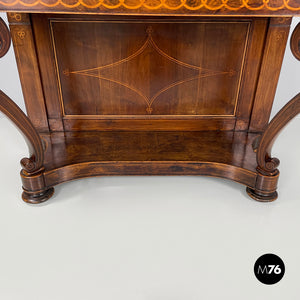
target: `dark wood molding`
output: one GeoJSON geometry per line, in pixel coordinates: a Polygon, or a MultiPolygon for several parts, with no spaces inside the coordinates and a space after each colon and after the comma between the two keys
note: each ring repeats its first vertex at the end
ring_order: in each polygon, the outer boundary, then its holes
{"type": "Polygon", "coordinates": [[[290,43],[290,47],[292,52],[296,59],[300,60],[300,22],[295,28],[291,37],[290,43]]]}
{"type": "Polygon", "coordinates": [[[0,110],[15,124],[24,137],[26,142],[28,146],[30,157],[21,159],[21,164],[24,169],[28,174],[32,175],[40,172],[43,168],[44,154],[44,150],[42,141],[39,135],[29,119],[17,105],[4,93],[0,89],[0,110]]]}
{"type": "Polygon", "coordinates": [[[8,51],[10,47],[11,42],[11,38],[9,30],[2,18],[0,18],[0,58],[4,56],[8,51]]]}

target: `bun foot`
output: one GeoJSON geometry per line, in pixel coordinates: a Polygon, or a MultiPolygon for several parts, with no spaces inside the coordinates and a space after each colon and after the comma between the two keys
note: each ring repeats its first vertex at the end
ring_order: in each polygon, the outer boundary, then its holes
{"type": "Polygon", "coordinates": [[[248,195],[255,200],[261,202],[271,202],[277,199],[278,195],[279,194],[275,191],[276,192],[271,192],[269,193],[265,192],[257,191],[248,187],[246,189],[248,195]]]}
{"type": "Polygon", "coordinates": [[[54,189],[53,187],[43,191],[34,192],[24,191],[22,194],[22,199],[27,203],[34,204],[38,204],[46,201],[52,197],[54,193],[54,189]]]}

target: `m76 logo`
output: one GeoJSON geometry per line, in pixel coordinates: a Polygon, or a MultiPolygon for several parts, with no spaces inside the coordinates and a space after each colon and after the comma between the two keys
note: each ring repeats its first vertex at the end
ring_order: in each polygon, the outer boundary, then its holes
{"type": "Polygon", "coordinates": [[[257,274],[272,274],[272,273],[276,274],[280,274],[282,271],[280,265],[265,265],[263,266],[259,265],[258,267],[257,274]]]}
{"type": "Polygon", "coordinates": [[[271,285],[269,284],[274,284],[280,281],[283,277],[285,273],[285,267],[284,263],[280,257],[276,255],[271,253],[267,253],[259,257],[256,261],[254,265],[254,273],[256,277],[261,283],[271,285]]]}

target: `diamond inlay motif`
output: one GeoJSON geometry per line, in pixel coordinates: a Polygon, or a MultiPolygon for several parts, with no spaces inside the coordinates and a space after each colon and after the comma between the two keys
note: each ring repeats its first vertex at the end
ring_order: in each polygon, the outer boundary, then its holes
{"type": "Polygon", "coordinates": [[[169,90],[184,83],[201,79],[201,78],[227,74],[231,77],[236,71],[220,71],[207,69],[180,61],[161,50],[152,38],[152,26],[147,27],[147,38],[144,44],[136,52],[125,58],[113,63],[93,68],[75,71],[65,71],[64,74],[67,75],[71,74],[99,78],[99,80],[107,81],[127,88],[134,92],[137,96],[138,101],[144,101],[146,113],[151,114],[153,110],[152,104],[164,93],[169,90]],[[159,71],[156,66],[154,70],[152,62],[160,66],[159,71]],[[135,72],[130,71],[135,69],[135,72]],[[144,66],[141,68],[138,66],[144,66]]]}

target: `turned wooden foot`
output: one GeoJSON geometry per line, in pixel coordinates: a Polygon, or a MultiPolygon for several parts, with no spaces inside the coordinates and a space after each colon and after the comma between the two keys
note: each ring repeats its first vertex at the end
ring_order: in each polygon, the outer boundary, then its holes
{"type": "Polygon", "coordinates": [[[24,190],[22,194],[22,199],[27,203],[34,204],[38,204],[46,201],[52,197],[54,193],[54,189],[53,187],[43,191],[37,191],[33,192],[27,191],[24,190]]]}
{"type": "Polygon", "coordinates": [[[268,193],[267,192],[263,192],[247,187],[246,190],[249,196],[253,199],[260,202],[271,202],[277,199],[278,195],[277,191],[268,193]]]}

